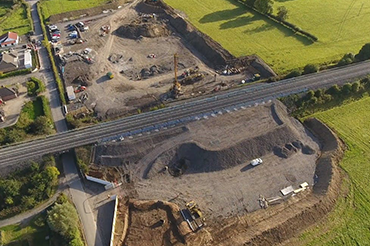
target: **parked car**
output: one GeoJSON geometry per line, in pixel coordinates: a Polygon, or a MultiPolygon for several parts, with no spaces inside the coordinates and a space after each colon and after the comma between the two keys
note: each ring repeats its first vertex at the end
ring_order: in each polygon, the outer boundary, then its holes
{"type": "Polygon", "coordinates": [[[62,35],[58,34],[53,34],[52,37],[56,37],[54,36],[59,37],[62,35]]]}
{"type": "Polygon", "coordinates": [[[261,158],[257,158],[253,160],[249,163],[253,166],[256,166],[262,164],[263,162],[261,158]]]}
{"type": "Polygon", "coordinates": [[[54,36],[53,35],[52,40],[59,40],[60,38],[60,36],[54,36]]]}
{"type": "Polygon", "coordinates": [[[75,31],[76,29],[76,27],[72,25],[72,27],[71,25],[68,29],[68,31],[75,31]]]}
{"type": "Polygon", "coordinates": [[[50,25],[48,26],[50,31],[53,31],[58,29],[59,28],[55,25],[50,25]]]}
{"type": "Polygon", "coordinates": [[[56,29],[52,31],[53,35],[55,33],[59,33],[60,35],[61,31],[58,29],[56,29]]]}
{"type": "Polygon", "coordinates": [[[84,27],[84,23],[83,22],[80,22],[76,23],[76,25],[78,28],[83,27],[84,27]]]}

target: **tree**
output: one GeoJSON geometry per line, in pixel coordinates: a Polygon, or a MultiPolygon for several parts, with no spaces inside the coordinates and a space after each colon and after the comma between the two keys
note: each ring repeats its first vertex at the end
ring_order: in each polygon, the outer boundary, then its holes
{"type": "Polygon", "coordinates": [[[284,20],[288,19],[288,11],[286,7],[285,6],[281,6],[276,10],[278,10],[277,17],[280,21],[286,21],[284,20]]]}
{"type": "Polygon", "coordinates": [[[71,241],[78,235],[78,221],[79,221],[77,213],[73,205],[68,202],[60,204],[56,202],[50,211],[48,211],[47,221],[51,229],[52,230],[58,233],[66,239],[66,240],[71,241]]]}
{"type": "Polygon", "coordinates": [[[370,59],[370,43],[368,43],[364,45],[359,52],[355,57],[356,60],[359,61],[363,61],[369,59],[370,59]]]}
{"type": "Polygon", "coordinates": [[[51,132],[50,122],[48,118],[45,116],[40,116],[35,119],[31,126],[32,132],[39,135],[48,134],[51,132]]]}
{"type": "Polygon", "coordinates": [[[326,93],[333,96],[338,95],[340,92],[341,91],[338,85],[334,85],[332,86],[328,89],[327,89],[326,93]]]}
{"type": "Polygon", "coordinates": [[[14,128],[8,132],[6,142],[9,143],[19,142],[23,140],[26,136],[26,134],[23,130],[14,128]]]}
{"type": "Polygon", "coordinates": [[[26,83],[27,88],[27,92],[28,96],[34,96],[36,93],[36,86],[34,82],[32,81],[30,81],[26,83]]]}
{"type": "Polygon", "coordinates": [[[260,12],[264,14],[271,14],[273,11],[273,7],[274,1],[272,0],[256,0],[254,4],[254,7],[260,12]]]}
{"type": "Polygon", "coordinates": [[[360,88],[360,83],[358,82],[354,82],[352,85],[352,91],[356,93],[357,92],[359,92],[360,88]]]}
{"type": "Polygon", "coordinates": [[[305,74],[316,73],[319,69],[317,65],[313,64],[307,64],[304,68],[304,70],[303,74],[305,74]]]}
{"type": "Polygon", "coordinates": [[[1,128],[0,131],[0,144],[5,142],[6,141],[6,137],[7,133],[5,129],[3,128],[1,128]]]}
{"type": "Polygon", "coordinates": [[[349,95],[352,91],[352,85],[350,83],[346,83],[344,86],[343,84],[342,91],[345,95],[349,95]]]}

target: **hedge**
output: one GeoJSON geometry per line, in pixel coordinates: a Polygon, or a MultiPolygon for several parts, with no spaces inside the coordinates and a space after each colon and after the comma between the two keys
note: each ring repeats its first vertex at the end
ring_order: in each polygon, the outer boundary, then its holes
{"type": "Polygon", "coordinates": [[[45,87],[44,83],[40,80],[34,77],[31,77],[29,81],[34,83],[35,85],[35,90],[33,94],[32,92],[30,96],[38,95],[43,92],[45,92],[45,87]]]}
{"type": "Polygon", "coordinates": [[[248,1],[244,0],[237,0],[238,2],[264,16],[291,30],[296,33],[298,33],[314,42],[318,41],[318,38],[312,34],[307,32],[303,30],[297,26],[287,21],[283,20],[281,20],[276,16],[272,14],[266,14],[262,13],[256,9],[255,9],[253,5],[249,5],[253,2],[248,3],[248,1]]]}
{"type": "Polygon", "coordinates": [[[28,74],[32,72],[32,69],[30,68],[26,69],[23,69],[10,72],[6,73],[1,73],[0,71],[0,79],[11,77],[15,76],[20,75],[28,74]]]}
{"type": "Polygon", "coordinates": [[[44,40],[44,45],[47,50],[49,56],[53,71],[55,80],[57,84],[60,98],[62,104],[66,104],[65,91],[63,83],[59,75],[58,69],[56,65],[52,51],[50,46],[46,28],[44,22],[44,17],[41,11],[40,5],[38,1],[37,6],[37,10],[40,20],[41,27],[43,32],[44,40]]]}
{"type": "Polygon", "coordinates": [[[49,104],[49,100],[44,96],[43,95],[38,97],[40,98],[40,99],[42,103],[43,112],[46,117],[51,121],[49,122],[53,122],[51,111],[49,104]]]}
{"type": "Polygon", "coordinates": [[[27,14],[27,18],[30,22],[30,24],[32,32],[34,32],[34,27],[33,18],[32,20],[30,5],[26,3],[26,1],[25,0],[21,0],[21,3],[25,9],[27,14]]]}

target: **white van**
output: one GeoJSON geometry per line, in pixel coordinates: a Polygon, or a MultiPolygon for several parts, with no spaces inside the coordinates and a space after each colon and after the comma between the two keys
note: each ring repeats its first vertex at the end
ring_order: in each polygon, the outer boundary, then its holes
{"type": "Polygon", "coordinates": [[[68,110],[66,105],[63,105],[62,107],[62,111],[64,115],[67,115],[68,114],[68,110]]]}
{"type": "Polygon", "coordinates": [[[261,158],[257,158],[253,160],[249,163],[253,166],[256,166],[262,164],[263,162],[261,158]]]}

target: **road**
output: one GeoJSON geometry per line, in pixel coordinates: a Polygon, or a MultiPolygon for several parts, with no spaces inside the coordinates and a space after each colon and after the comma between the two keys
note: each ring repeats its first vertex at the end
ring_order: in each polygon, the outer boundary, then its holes
{"type": "MultiPolygon", "coordinates": [[[[94,217],[89,204],[87,201],[88,198],[85,192],[80,178],[79,177],[74,158],[71,153],[67,153],[62,156],[62,158],[64,173],[66,178],[65,180],[69,187],[69,192],[76,207],[82,224],[86,241],[88,246],[101,246],[103,245],[99,235],[94,217]]],[[[46,94],[50,102],[51,111],[57,133],[62,133],[68,130],[64,115],[63,114],[61,108],[61,103],[55,79],[52,70],[50,69],[51,65],[49,57],[46,48],[42,47],[39,51],[40,63],[40,74],[44,75],[44,79],[46,86],[46,94]]],[[[39,41],[43,41],[43,35],[39,17],[37,11],[36,1],[27,1],[31,7],[31,14],[34,24],[36,40],[39,41]]]]}
{"type": "Polygon", "coordinates": [[[128,132],[135,132],[136,130],[161,128],[171,122],[179,124],[191,117],[198,116],[205,113],[218,113],[218,111],[237,105],[242,105],[254,104],[255,102],[277,98],[286,95],[292,94],[310,89],[314,89],[324,87],[328,87],[333,84],[343,84],[356,77],[361,77],[370,73],[370,62],[363,62],[345,67],[328,70],[318,73],[268,84],[257,84],[222,93],[211,97],[198,99],[191,101],[186,101],[177,105],[159,110],[132,116],[109,122],[99,124],[89,127],[72,131],[65,132],[50,136],[41,140],[37,140],[7,147],[0,149],[0,166],[14,165],[21,161],[27,160],[33,157],[43,155],[49,153],[56,153],[76,147],[101,141],[102,139],[128,132]]]}

